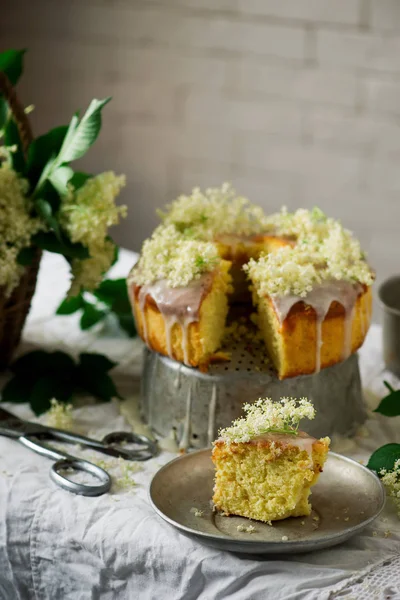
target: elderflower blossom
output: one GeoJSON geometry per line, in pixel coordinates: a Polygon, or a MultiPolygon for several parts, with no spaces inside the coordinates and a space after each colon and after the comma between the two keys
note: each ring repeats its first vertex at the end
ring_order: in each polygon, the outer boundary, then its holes
{"type": "Polygon", "coordinates": [[[72,296],[78,294],[82,289],[93,290],[98,286],[104,274],[110,267],[115,255],[114,244],[107,237],[108,228],[119,223],[119,219],[126,216],[127,206],[115,206],[115,198],[125,184],[125,176],[117,176],[112,172],[106,172],[87,180],[83,186],[76,191],[71,186],[67,195],[62,201],[60,209],[60,223],[73,243],[79,242],[88,248],[90,258],[83,260],[73,259],[72,264],[72,272],[73,278],[69,295],[72,296]]]}
{"type": "Polygon", "coordinates": [[[261,255],[258,260],[251,259],[243,268],[247,273],[249,277],[254,284],[257,291],[260,296],[267,294],[275,294],[286,295],[290,293],[304,298],[312,289],[314,285],[322,282],[322,272],[316,268],[308,252],[304,251],[297,247],[284,246],[278,249],[277,251],[267,255],[261,255]]]}
{"type": "Polygon", "coordinates": [[[217,250],[214,244],[207,242],[201,242],[185,238],[172,224],[168,226],[159,226],[153,234],[152,238],[145,241],[143,245],[140,259],[137,265],[133,270],[131,278],[136,284],[141,285],[149,284],[158,280],[164,279],[170,287],[186,286],[191,280],[199,278],[202,273],[213,270],[219,264],[220,260],[217,250]]]}
{"type": "Polygon", "coordinates": [[[28,189],[28,182],[18,177],[17,173],[5,162],[0,167],[0,287],[4,287],[7,298],[19,282],[24,270],[17,262],[18,255],[21,250],[30,246],[32,236],[45,226],[39,218],[33,218],[30,214],[31,205],[25,196],[28,189]]]}
{"type": "Polygon", "coordinates": [[[279,402],[275,402],[270,398],[260,399],[252,404],[244,403],[243,410],[246,416],[234,421],[231,427],[220,430],[219,436],[226,444],[248,442],[253,438],[268,432],[286,433],[296,435],[297,433],[300,420],[304,418],[313,419],[315,416],[315,410],[312,404],[307,398],[303,397],[298,400],[292,397],[282,397],[279,402]]]}
{"type": "Polygon", "coordinates": [[[50,427],[66,430],[72,430],[74,426],[73,412],[73,407],[71,404],[67,404],[60,402],[54,398],[50,400],[51,408],[47,412],[45,416],[46,418],[46,424],[50,427]]]}
{"type": "Polygon", "coordinates": [[[284,217],[289,219],[290,227],[277,230],[279,231],[296,232],[298,236],[295,247],[285,246],[270,254],[261,256],[258,260],[251,259],[248,264],[243,267],[254,284],[259,295],[272,294],[286,295],[291,294],[305,298],[314,286],[328,280],[336,280],[352,282],[359,282],[370,286],[373,282],[374,276],[364,257],[359,243],[348,230],[344,229],[339,222],[325,217],[318,208],[308,212],[302,209],[291,215],[283,213],[284,217]],[[294,218],[298,215],[299,222],[294,218]]]}
{"type": "Polygon", "coordinates": [[[202,192],[199,187],[193,189],[191,195],[181,195],[167,207],[167,213],[159,212],[166,225],[173,224],[176,228],[187,236],[206,241],[215,239],[218,235],[231,234],[248,236],[263,232],[265,228],[265,215],[261,207],[251,204],[248,199],[237,195],[229,183],[225,183],[219,188],[209,188],[202,192]]]}
{"type": "Polygon", "coordinates": [[[67,195],[62,201],[60,209],[60,223],[67,232],[72,242],[79,242],[90,249],[99,244],[99,240],[104,240],[107,235],[107,231],[110,226],[118,224],[120,216],[125,217],[127,212],[127,206],[115,206],[115,199],[125,184],[125,176],[116,176],[114,172],[106,172],[88,179],[82,187],[75,191],[72,185],[67,195]]]}
{"type": "Polygon", "coordinates": [[[71,265],[71,271],[73,277],[68,295],[71,297],[78,295],[82,289],[93,290],[100,284],[104,274],[110,267],[115,256],[115,244],[110,240],[104,240],[103,245],[92,249],[90,258],[83,260],[77,259],[73,259],[71,265]]]}
{"type": "Polygon", "coordinates": [[[389,471],[383,469],[380,471],[381,479],[386,489],[388,494],[393,500],[396,506],[398,513],[400,519],[400,459],[396,459],[393,470],[389,471]]]}

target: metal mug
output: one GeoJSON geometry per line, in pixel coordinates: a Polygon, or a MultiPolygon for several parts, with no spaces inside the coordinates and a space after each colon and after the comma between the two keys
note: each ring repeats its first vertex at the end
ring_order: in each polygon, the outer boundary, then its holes
{"type": "Polygon", "coordinates": [[[388,279],[382,283],[378,291],[379,298],[383,311],[383,355],[386,368],[395,374],[400,377],[400,275],[396,275],[388,279]]]}

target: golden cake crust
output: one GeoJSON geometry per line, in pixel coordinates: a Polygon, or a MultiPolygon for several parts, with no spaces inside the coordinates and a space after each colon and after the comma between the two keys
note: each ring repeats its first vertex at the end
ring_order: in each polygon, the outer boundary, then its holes
{"type": "MultiPolygon", "coordinates": [[[[267,316],[262,313],[268,313],[270,320],[274,321],[274,328],[280,339],[280,364],[278,370],[279,379],[314,373],[317,369],[317,317],[315,309],[303,301],[298,301],[291,309],[282,324],[280,321],[271,298],[267,296],[263,300],[255,299],[259,306],[260,321],[266,320],[267,316]]],[[[350,324],[346,321],[349,317],[341,303],[333,301],[321,325],[321,344],[319,362],[319,369],[334,365],[359,349],[364,341],[370,325],[372,310],[372,292],[370,287],[363,285],[354,305],[354,310],[350,324]],[[346,326],[351,328],[349,340],[345,340],[346,334],[346,326]]],[[[269,336],[264,335],[265,340],[271,339],[271,344],[268,349],[272,356],[276,350],[272,345],[274,340],[269,336]]]]}

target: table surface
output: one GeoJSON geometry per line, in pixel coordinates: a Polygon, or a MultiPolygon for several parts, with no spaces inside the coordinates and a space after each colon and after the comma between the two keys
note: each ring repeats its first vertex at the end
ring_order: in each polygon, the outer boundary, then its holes
{"type": "MultiPolygon", "coordinates": [[[[218,600],[223,598],[246,599],[400,598],[400,522],[389,499],[381,516],[361,533],[346,543],[328,550],[287,557],[261,557],[221,552],[204,546],[182,535],[155,515],[148,501],[148,485],[155,472],[174,456],[167,442],[161,455],[143,464],[140,472],[129,474],[117,460],[105,457],[104,461],[115,482],[110,494],[97,498],[75,496],[58,488],[49,479],[49,461],[31,452],[14,441],[0,437],[0,599],[123,599],[137,598],[218,600]]],[[[120,364],[112,373],[125,400],[107,404],[85,405],[74,410],[74,426],[82,433],[100,437],[112,430],[144,429],[138,422],[137,393],[141,364],[142,343],[121,335],[113,322],[97,326],[89,332],[79,331],[77,315],[60,317],[53,314],[68,287],[68,272],[61,257],[45,253],[41,267],[37,290],[24,332],[21,353],[36,346],[52,349],[63,349],[75,354],[85,350],[105,353],[120,364]]],[[[333,439],[333,449],[364,462],[377,447],[388,442],[400,442],[400,418],[389,419],[370,412],[368,421],[353,439],[333,439]]],[[[384,377],[396,385],[400,383],[384,370],[381,354],[381,329],[375,324],[370,330],[360,354],[361,375],[369,407],[373,409],[385,392],[382,382],[384,377]]],[[[123,250],[111,276],[126,276],[135,259],[134,253],[123,250]]],[[[32,417],[28,405],[7,405],[9,409],[25,417],[32,417]]],[[[86,451],[85,456],[91,458],[93,454],[86,451]]]]}

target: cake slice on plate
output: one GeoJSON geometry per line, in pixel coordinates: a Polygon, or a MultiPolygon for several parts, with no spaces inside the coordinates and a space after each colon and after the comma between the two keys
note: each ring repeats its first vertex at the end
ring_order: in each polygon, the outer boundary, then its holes
{"type": "Polygon", "coordinates": [[[244,404],[245,417],[235,421],[231,427],[221,430],[219,439],[214,442],[212,457],[216,470],[213,500],[215,508],[227,515],[237,515],[265,522],[284,519],[288,517],[307,516],[312,511],[309,501],[310,489],[317,481],[327,457],[330,440],[326,438],[318,440],[297,429],[301,418],[314,418],[315,412],[311,403],[306,399],[282,398],[280,402],[274,402],[268,398],[259,400],[252,405],[244,404]]]}

